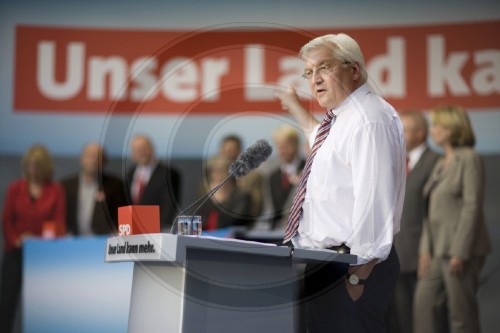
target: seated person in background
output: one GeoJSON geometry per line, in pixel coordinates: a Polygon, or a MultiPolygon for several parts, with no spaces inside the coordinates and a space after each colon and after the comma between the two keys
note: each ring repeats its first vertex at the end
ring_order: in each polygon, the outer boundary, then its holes
{"type": "Polygon", "coordinates": [[[279,160],[279,165],[275,170],[270,173],[269,180],[270,192],[273,206],[272,215],[272,228],[286,228],[289,210],[295,193],[296,186],[300,180],[300,175],[306,162],[299,156],[300,140],[300,134],[295,128],[289,125],[285,125],[275,130],[273,136],[279,160]]]}
{"type": "Polygon", "coordinates": [[[180,195],[181,177],[178,171],[170,166],[160,162],[156,159],[154,146],[150,138],[144,135],[137,135],[132,138],[130,145],[130,150],[131,156],[134,166],[127,171],[125,188],[129,189],[131,202],[136,205],[158,205],[160,210],[160,227],[163,232],[169,232],[172,224],[177,214],[177,206],[180,199],[180,195]]]}
{"type": "Polygon", "coordinates": [[[71,176],[60,181],[66,192],[67,218],[67,226],[68,232],[77,235],[96,235],[116,233],[118,222],[118,207],[127,205],[122,181],[118,178],[104,172],[103,170],[107,159],[103,147],[97,143],[93,142],[85,145],[81,153],[80,160],[81,169],[80,173],[71,176]],[[99,168],[101,168],[101,175],[99,175],[99,168]]]}
{"type": "MultiPolygon", "coordinates": [[[[203,224],[203,230],[212,230],[234,226],[246,226],[251,227],[254,219],[251,215],[251,199],[249,194],[236,186],[234,178],[231,177],[215,194],[200,207],[197,215],[201,215],[203,224]]],[[[228,175],[228,169],[232,161],[224,157],[219,156],[211,159],[207,167],[208,179],[209,182],[207,192],[222,182],[228,175]]]]}
{"type": "MultiPolygon", "coordinates": [[[[251,207],[250,214],[254,220],[258,218],[262,212],[263,206],[263,191],[262,186],[263,182],[263,178],[260,172],[256,170],[252,170],[251,172],[244,176],[237,179],[235,184],[241,189],[250,194],[251,200],[251,207]]],[[[221,142],[218,154],[207,161],[207,164],[210,164],[210,160],[219,157],[226,157],[231,163],[239,156],[242,151],[242,141],[240,137],[233,134],[231,134],[224,137],[221,142]]],[[[201,194],[205,194],[204,190],[207,186],[209,177],[207,172],[205,172],[201,188],[201,194]]]]}
{"type": "Polygon", "coordinates": [[[7,333],[11,332],[15,316],[22,284],[22,263],[23,241],[28,238],[42,236],[43,224],[50,221],[64,227],[66,210],[64,192],[60,184],[53,181],[53,162],[49,152],[43,145],[33,145],[25,154],[22,160],[24,178],[13,181],[9,184],[4,205],[2,218],[4,242],[5,246],[2,262],[0,296],[0,331],[7,333]]]}

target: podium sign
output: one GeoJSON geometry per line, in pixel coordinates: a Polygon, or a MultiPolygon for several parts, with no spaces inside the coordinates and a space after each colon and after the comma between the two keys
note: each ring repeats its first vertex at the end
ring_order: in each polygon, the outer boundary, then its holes
{"type": "Polygon", "coordinates": [[[159,233],[160,231],[160,213],[158,205],[130,205],[128,206],[123,206],[118,208],[118,233],[120,236],[124,236],[140,234],[159,233]]]}
{"type": "Polygon", "coordinates": [[[269,244],[220,238],[185,236],[166,234],[146,234],[122,237],[112,237],[108,239],[106,253],[106,262],[134,261],[134,266],[128,332],[252,332],[294,332],[294,320],[296,308],[297,283],[300,279],[293,263],[324,260],[353,263],[357,260],[355,256],[326,251],[299,250],[296,260],[292,248],[269,244]]]}

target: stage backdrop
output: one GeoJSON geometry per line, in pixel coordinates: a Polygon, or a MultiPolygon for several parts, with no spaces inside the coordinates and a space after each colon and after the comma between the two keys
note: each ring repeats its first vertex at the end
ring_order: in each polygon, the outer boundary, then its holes
{"type": "Polygon", "coordinates": [[[162,158],[203,157],[214,153],[221,137],[230,132],[240,133],[248,145],[260,138],[271,138],[272,130],[283,123],[293,123],[289,116],[281,111],[273,92],[290,84],[300,92],[305,104],[320,115],[321,111],[310,98],[306,81],[300,77],[304,65],[296,54],[301,45],[318,35],[345,31],[358,40],[365,54],[371,85],[400,110],[412,108],[428,109],[440,104],[459,104],[469,109],[478,138],[478,148],[481,153],[496,154],[500,153],[500,38],[500,3],[492,1],[424,1],[403,7],[396,1],[360,1],[356,5],[326,1],[298,2],[260,0],[235,4],[221,0],[185,2],[149,1],[139,3],[130,0],[89,2],[53,0],[42,1],[22,0],[0,2],[0,118],[0,154],[19,154],[35,142],[45,143],[56,155],[77,155],[83,144],[91,140],[101,141],[111,155],[126,157],[130,135],[141,131],[152,137],[162,158]]]}

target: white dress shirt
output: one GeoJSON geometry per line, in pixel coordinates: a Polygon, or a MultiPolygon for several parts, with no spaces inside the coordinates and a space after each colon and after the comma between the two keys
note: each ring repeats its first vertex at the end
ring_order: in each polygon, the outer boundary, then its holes
{"type": "Polygon", "coordinates": [[[300,160],[297,158],[295,158],[291,163],[283,164],[280,167],[282,172],[288,175],[289,176],[297,175],[299,170],[300,160]]]}
{"type": "MultiPolygon", "coordinates": [[[[354,92],[339,106],[333,110],[337,117],[328,136],[318,151],[313,162],[308,180],[302,218],[297,235],[292,240],[295,246],[306,248],[326,248],[344,243],[351,248],[351,254],[358,255],[358,264],[363,264],[376,258],[382,261],[387,258],[391,250],[394,235],[399,231],[404,196],[406,171],[406,152],[402,124],[394,108],[371,90],[368,84],[364,84],[354,92]]],[[[312,147],[318,126],[308,140],[312,147]]]]}
{"type": "Polygon", "coordinates": [[[93,234],[92,227],[92,222],[93,214],[95,207],[96,200],[96,196],[98,192],[98,185],[97,180],[90,181],[86,181],[82,173],[79,178],[78,202],[77,217],[77,222],[78,232],[81,236],[93,234]]]}

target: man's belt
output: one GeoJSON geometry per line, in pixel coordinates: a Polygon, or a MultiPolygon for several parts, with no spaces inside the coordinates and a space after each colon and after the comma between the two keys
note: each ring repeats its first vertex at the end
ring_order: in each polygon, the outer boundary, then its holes
{"type": "Polygon", "coordinates": [[[331,250],[338,252],[339,253],[346,254],[350,254],[350,248],[346,245],[344,243],[338,246],[333,246],[326,249],[331,250]]]}

